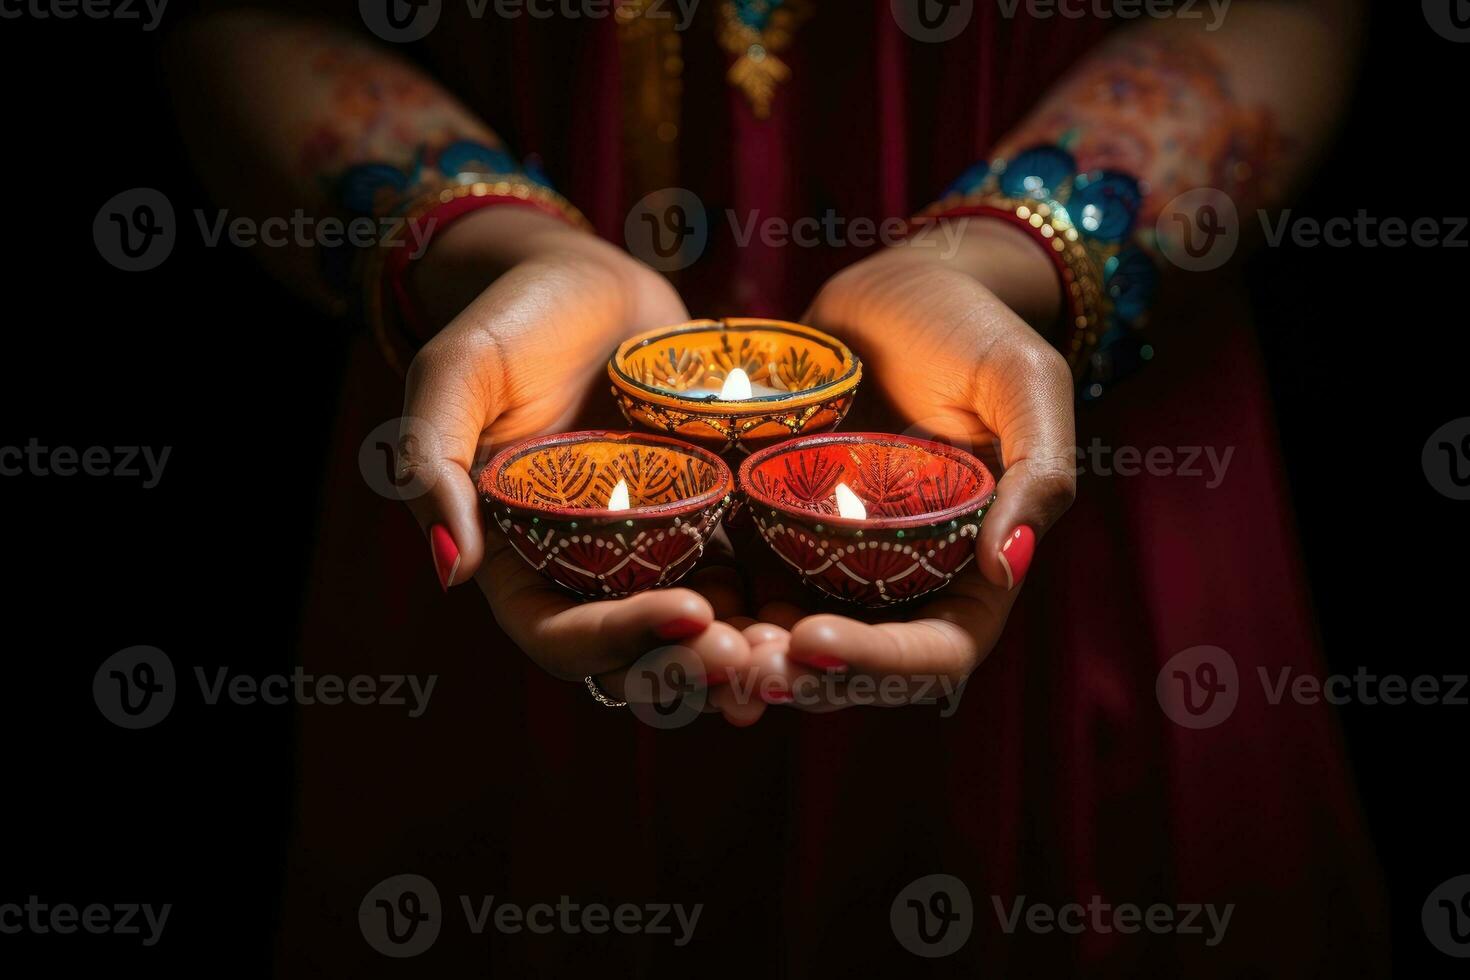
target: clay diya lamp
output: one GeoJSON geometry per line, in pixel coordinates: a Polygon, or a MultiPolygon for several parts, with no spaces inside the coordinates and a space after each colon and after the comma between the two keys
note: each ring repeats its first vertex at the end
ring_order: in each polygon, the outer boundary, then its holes
{"type": "Polygon", "coordinates": [[[800,324],[764,319],[702,320],[646,332],[627,340],[614,352],[608,367],[613,393],[628,422],[696,442],[717,452],[750,451],[804,433],[820,432],[836,428],[848,411],[861,379],[861,362],[845,345],[823,332],[800,324]]]}
{"type": "Polygon", "coordinates": [[[978,530],[995,497],[995,479],[982,462],[969,453],[940,443],[894,435],[857,433],[804,436],[751,454],[740,467],[739,483],[755,526],[766,543],[809,584],[835,598],[875,608],[911,600],[947,585],[973,558],[978,530]]]}
{"type": "Polygon", "coordinates": [[[570,591],[589,599],[615,598],[674,583],[695,565],[732,500],[734,478],[722,459],[711,452],[670,438],[640,433],[578,432],[533,438],[516,444],[495,455],[479,476],[478,487],[491,517],[520,556],[533,568],[570,591]]]}

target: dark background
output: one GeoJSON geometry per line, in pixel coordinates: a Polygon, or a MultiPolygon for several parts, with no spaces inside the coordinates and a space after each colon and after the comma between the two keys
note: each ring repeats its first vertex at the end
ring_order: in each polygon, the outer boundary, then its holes
{"type": "MultiPolygon", "coordinates": [[[[91,219],[112,194],[137,185],[163,189],[182,218],[206,202],[181,157],[155,49],[160,38],[124,22],[0,20],[0,91],[5,91],[6,292],[0,444],[173,446],[164,481],[154,490],[120,479],[0,478],[4,507],[6,708],[0,715],[7,771],[0,839],[0,901],[173,903],[163,942],[149,950],[122,936],[0,936],[0,965],[31,959],[258,975],[266,973],[289,816],[293,721],[288,708],[179,705],[159,727],[123,732],[101,717],[89,694],[93,673],[109,653],[139,643],[164,648],[181,672],[227,665],[256,674],[291,669],[296,622],[308,589],[305,559],[317,507],[317,480],[340,381],[345,328],[316,316],[265,278],[241,250],[207,249],[186,233],[161,269],[135,275],[113,269],[92,246],[91,219]]],[[[1299,247],[1260,250],[1248,264],[1301,534],[1331,669],[1407,675],[1465,673],[1466,507],[1433,491],[1419,454],[1436,427],[1467,414],[1466,249],[1299,247]]],[[[1300,215],[1470,216],[1458,139],[1469,50],[1432,34],[1415,3],[1392,3],[1376,12],[1358,91],[1338,144],[1293,208],[1300,215]]],[[[1419,923],[1421,902],[1440,881],[1470,871],[1470,853],[1461,806],[1467,707],[1358,706],[1341,711],[1365,808],[1389,885],[1396,958],[1403,976],[1447,975],[1458,964],[1430,948],[1419,923]]]]}

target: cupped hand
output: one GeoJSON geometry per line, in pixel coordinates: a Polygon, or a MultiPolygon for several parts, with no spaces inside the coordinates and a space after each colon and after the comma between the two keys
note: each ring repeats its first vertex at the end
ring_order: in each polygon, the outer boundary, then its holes
{"type": "Polygon", "coordinates": [[[606,385],[605,363],[615,344],[634,332],[689,319],[683,304],[665,278],[608,244],[530,209],[499,207],[476,212],[447,228],[410,272],[409,290],[428,321],[447,324],[416,354],[407,374],[404,416],[402,474],[424,490],[409,502],[428,539],[445,589],[475,578],[507,636],[552,675],[570,680],[594,674],[611,697],[623,696],[625,667],[644,655],[675,643],[692,676],[714,675],[746,665],[750,648],[738,630],[716,619],[734,610],[736,588],[721,569],[704,569],[686,579],[692,586],[646,592],[623,599],[583,603],[572,598],[525,564],[498,529],[484,525],[473,475],[494,450],[532,435],[597,425],[614,427],[611,398],[595,398],[606,385]]]}
{"type": "Polygon", "coordinates": [[[790,576],[753,575],[761,634],[751,668],[710,700],[732,721],[748,725],[771,702],[822,712],[855,704],[901,704],[950,696],[988,654],[999,637],[1036,544],[1071,505],[1075,492],[1074,386],[1067,364],[1031,322],[1045,330],[1057,316],[1060,295],[1054,271],[1036,245],[1014,229],[982,218],[965,230],[958,248],[938,229],[852,266],[826,283],[807,314],[806,321],[844,339],[864,360],[865,387],[845,428],[902,432],[947,441],[976,453],[998,470],[998,496],[978,534],[975,559],[944,589],[909,605],[869,613],[814,600],[793,590],[790,576]]]}

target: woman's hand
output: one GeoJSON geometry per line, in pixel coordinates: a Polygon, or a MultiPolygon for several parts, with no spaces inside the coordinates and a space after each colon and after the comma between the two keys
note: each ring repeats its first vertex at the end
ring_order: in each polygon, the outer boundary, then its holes
{"type": "Polygon", "coordinates": [[[410,272],[409,289],[430,323],[448,323],[418,352],[407,374],[405,405],[404,475],[425,491],[409,502],[428,538],[442,585],[447,588],[475,577],[507,635],[550,674],[569,680],[597,674],[609,695],[623,697],[623,669],[643,655],[677,641],[692,678],[745,665],[749,648],[740,633],[715,618],[733,611],[734,589],[721,569],[698,571],[689,581],[699,587],[657,590],[618,600],[581,603],[568,597],[521,560],[496,528],[487,536],[472,475],[493,451],[524,437],[599,423],[610,423],[611,400],[588,397],[606,385],[605,362],[617,343],[633,332],[689,319],[681,301],[665,279],[607,243],[530,209],[494,206],[469,215],[447,228],[410,272]]]}
{"type": "Polygon", "coordinates": [[[1072,377],[1064,360],[1023,316],[1046,328],[1058,314],[1059,294],[1055,274],[1045,255],[1017,229],[979,218],[967,226],[957,249],[937,228],[842,271],[821,290],[805,320],[844,339],[863,358],[867,382],[847,428],[901,431],[948,441],[977,453],[1005,471],[976,543],[976,560],[927,602],[867,616],[821,612],[791,602],[791,580],[754,576],[775,585],[758,597],[758,618],[766,624],[751,671],[712,699],[733,722],[750,723],[769,701],[824,711],[861,701],[845,694],[856,678],[878,683],[867,703],[900,703],[943,695],[958,688],[996,643],[1029,565],[1034,545],[1067,509],[1075,494],[1075,444],[1072,377]],[[862,417],[874,405],[887,415],[876,421],[862,417]],[[880,622],[907,613],[906,621],[880,622]]]}

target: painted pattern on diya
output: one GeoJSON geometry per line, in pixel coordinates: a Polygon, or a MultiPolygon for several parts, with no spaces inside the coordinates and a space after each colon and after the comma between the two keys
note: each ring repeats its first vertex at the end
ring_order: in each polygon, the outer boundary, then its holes
{"type": "Polygon", "coordinates": [[[628,422],[702,443],[721,452],[737,449],[748,451],[796,435],[833,429],[845,418],[861,378],[861,363],[845,345],[818,330],[800,324],[760,319],[702,320],[640,334],[621,345],[608,363],[612,392],[628,422]],[[720,399],[722,385],[736,367],[745,372],[756,393],[752,398],[720,399]]]}
{"type": "Polygon", "coordinates": [[[734,484],[728,468],[714,454],[658,436],[604,433],[572,433],[531,440],[499,453],[481,473],[478,486],[497,526],[528,565],[571,591],[589,598],[614,598],[674,583],[694,566],[730,503],[734,484]],[[607,505],[619,483],[627,488],[629,508],[609,511],[607,505]]]}
{"type": "Polygon", "coordinates": [[[941,444],[881,434],[810,436],[754,453],[740,468],[740,486],[748,497],[752,518],[765,542],[809,584],[836,598],[876,606],[908,601],[946,585],[974,557],[974,542],[984,516],[995,499],[993,477],[974,456],[941,444]],[[867,507],[866,519],[843,518],[838,513],[835,489],[844,483],[867,507]]]}

